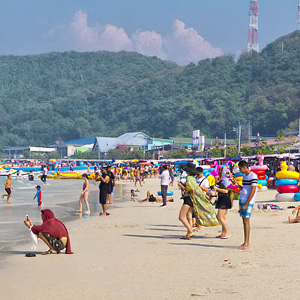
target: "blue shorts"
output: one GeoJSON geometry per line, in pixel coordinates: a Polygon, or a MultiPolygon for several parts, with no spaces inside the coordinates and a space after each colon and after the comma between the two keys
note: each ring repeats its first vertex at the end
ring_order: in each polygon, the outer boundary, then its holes
{"type": "MultiPolygon", "coordinates": [[[[246,210],[240,211],[240,216],[244,218],[250,218],[251,216],[252,211],[254,204],[250,204],[249,202],[247,209],[246,210]]],[[[241,210],[242,206],[243,207],[245,203],[243,203],[239,202],[239,209],[241,210]]]]}

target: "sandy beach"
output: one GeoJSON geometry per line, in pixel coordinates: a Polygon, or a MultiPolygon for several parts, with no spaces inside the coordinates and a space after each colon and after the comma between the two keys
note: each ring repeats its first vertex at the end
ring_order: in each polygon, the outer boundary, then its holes
{"type": "MultiPolygon", "coordinates": [[[[292,214],[290,208],[281,211],[265,210],[254,210],[251,220],[251,230],[250,249],[246,251],[237,250],[237,246],[243,242],[243,231],[242,222],[237,211],[238,201],[235,201],[233,209],[228,212],[229,227],[232,237],[227,240],[215,239],[221,227],[203,228],[192,240],[179,240],[185,233],[185,229],[178,219],[179,210],[182,204],[179,191],[176,185],[169,189],[174,191],[175,202],[169,203],[166,208],[160,208],[158,203],[139,203],[130,201],[129,195],[123,195],[127,200],[112,204],[111,215],[107,217],[91,216],[86,219],[78,217],[78,220],[66,224],[69,230],[74,255],[38,255],[34,258],[25,258],[24,253],[31,251],[29,244],[18,246],[1,266],[0,281],[1,299],[69,299],[197,299],[218,299],[290,299],[298,296],[298,272],[300,263],[298,263],[300,240],[298,236],[300,224],[288,224],[287,217],[292,214]]],[[[144,198],[148,189],[156,194],[160,184],[158,179],[148,179],[143,187],[139,187],[138,199],[144,198]]],[[[276,190],[270,190],[258,193],[257,203],[274,201],[276,190]]],[[[90,203],[99,201],[95,190],[90,197],[90,203]]],[[[40,242],[36,252],[40,253],[47,248],[40,242]]],[[[281,203],[283,208],[298,203],[281,203]]],[[[133,184],[128,182],[128,190],[133,184]]]]}

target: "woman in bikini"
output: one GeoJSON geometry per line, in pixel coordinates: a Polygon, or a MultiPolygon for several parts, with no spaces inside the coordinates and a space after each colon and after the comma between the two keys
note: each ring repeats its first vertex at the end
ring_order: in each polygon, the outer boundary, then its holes
{"type": "Polygon", "coordinates": [[[89,182],[87,174],[83,174],[82,177],[84,180],[83,186],[83,190],[81,194],[80,193],[79,204],[79,210],[77,210],[78,213],[82,213],[83,200],[84,200],[87,210],[83,212],[85,213],[83,214],[90,215],[90,209],[88,201],[89,189],[89,182]]]}

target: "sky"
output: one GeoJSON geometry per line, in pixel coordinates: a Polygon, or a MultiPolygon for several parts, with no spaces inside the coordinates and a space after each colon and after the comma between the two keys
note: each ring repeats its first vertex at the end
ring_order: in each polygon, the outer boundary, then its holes
{"type": "MultiPolygon", "coordinates": [[[[45,53],[53,51],[97,51],[101,50],[118,51],[136,51],[142,54],[174,61],[181,65],[207,58],[211,58],[226,54],[237,55],[246,50],[247,44],[250,0],[79,0],[0,0],[0,55],[20,55],[45,53]]],[[[298,0],[259,0],[259,39],[260,49],[277,38],[293,31],[297,28],[297,10],[298,0]]]]}

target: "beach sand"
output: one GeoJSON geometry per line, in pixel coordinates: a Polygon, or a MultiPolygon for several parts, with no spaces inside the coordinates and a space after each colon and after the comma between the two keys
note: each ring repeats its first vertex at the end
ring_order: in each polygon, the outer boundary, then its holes
{"type": "MultiPolygon", "coordinates": [[[[203,228],[192,240],[182,240],[178,239],[187,232],[177,218],[182,202],[178,188],[174,186],[169,189],[174,191],[175,202],[162,209],[158,203],[139,203],[128,200],[114,204],[109,217],[94,216],[86,219],[78,217],[77,221],[67,223],[74,255],[38,255],[34,258],[25,258],[24,253],[30,251],[30,245],[18,246],[1,267],[0,278],[1,299],[71,299],[193,299],[290,299],[299,297],[298,282],[300,240],[298,235],[300,224],[288,224],[287,217],[291,214],[291,210],[276,211],[270,210],[254,210],[251,220],[251,231],[250,250],[244,251],[235,248],[243,242],[243,232],[242,221],[238,214],[238,201],[235,201],[233,209],[229,211],[228,220],[232,237],[227,240],[215,239],[221,227],[203,228]]],[[[158,179],[148,179],[143,187],[139,187],[138,199],[145,198],[147,189],[157,193],[160,184],[158,179]]],[[[257,203],[275,200],[276,190],[269,190],[258,194],[257,203]]],[[[46,247],[40,242],[37,252],[45,251],[46,247]]],[[[98,201],[95,193],[89,202],[98,201]]],[[[284,208],[295,203],[281,203],[284,208]]]]}

